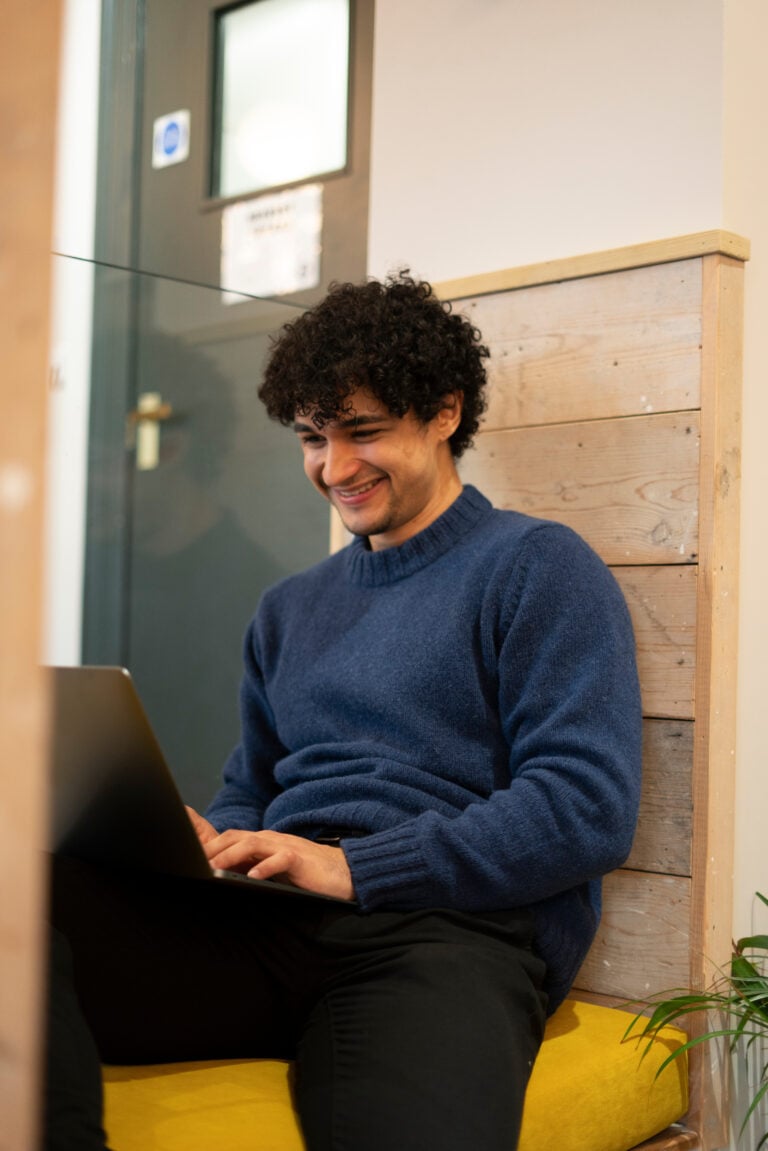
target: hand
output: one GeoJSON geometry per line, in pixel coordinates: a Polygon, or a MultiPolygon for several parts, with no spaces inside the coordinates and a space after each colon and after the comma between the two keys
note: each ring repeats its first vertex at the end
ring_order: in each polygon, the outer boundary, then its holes
{"type": "MultiPolygon", "coordinates": [[[[251,831],[230,829],[219,835],[214,832],[214,838],[200,839],[212,867],[241,872],[258,879],[280,878],[304,889],[346,900],[355,898],[350,871],[343,852],[340,848],[315,843],[302,837],[271,831],[251,831]]],[[[197,816],[200,823],[207,824],[205,820],[197,816]]]]}
{"type": "Polygon", "coordinates": [[[191,807],[185,804],[185,809],[200,842],[204,846],[211,840],[217,837],[219,834],[213,825],[191,807]]]}

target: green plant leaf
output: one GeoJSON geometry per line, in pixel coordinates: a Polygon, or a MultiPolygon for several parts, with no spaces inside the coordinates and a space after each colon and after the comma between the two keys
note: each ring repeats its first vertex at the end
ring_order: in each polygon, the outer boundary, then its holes
{"type": "Polygon", "coordinates": [[[721,1030],[714,1030],[693,1038],[688,1041],[677,1048],[666,1057],[655,1072],[654,1079],[658,1079],[663,1072],[671,1063],[682,1055],[703,1043],[718,1038],[732,1038],[734,1034],[733,1029],[723,1029],[721,1030]]]}
{"type": "Polygon", "coordinates": [[[701,994],[679,995],[657,1004],[650,1018],[640,1013],[629,1023],[622,1040],[649,1038],[651,1044],[659,1031],[665,1026],[674,1025],[685,1016],[722,1009],[722,1002],[714,997],[701,994]]]}
{"type": "Polygon", "coordinates": [[[749,979],[760,978],[760,973],[753,963],[742,954],[737,954],[732,958],[731,971],[731,975],[740,979],[749,979]]]}
{"type": "MultiPolygon", "coordinates": [[[[754,1051],[753,1044],[758,1040],[768,1042],[768,934],[746,936],[734,943],[728,969],[718,968],[710,985],[699,993],[684,989],[662,992],[644,1001],[639,1001],[631,1006],[641,1009],[626,1029],[623,1040],[636,1039],[644,1041],[641,1059],[645,1058],[654,1047],[660,1030],[669,1025],[685,1026],[689,1016],[716,1015],[716,1020],[705,1018],[703,1032],[688,1039],[664,1058],[656,1072],[656,1079],[676,1059],[700,1045],[717,1039],[728,1039],[732,1056],[738,1050],[745,1052],[754,1051]],[[713,1022],[721,1023],[720,1027],[706,1027],[713,1022]]],[[[761,1103],[768,1098],[768,1062],[762,1069],[758,1086],[753,1095],[741,1128],[741,1135],[761,1103]]],[[[762,1136],[755,1151],[768,1147],[768,1130],[762,1136]]],[[[768,897],[757,891],[757,897],[768,907],[768,897]]]]}
{"type": "Polygon", "coordinates": [[[736,947],[739,952],[755,950],[764,950],[768,951],[768,935],[760,935],[745,937],[737,941],[736,947]]]}

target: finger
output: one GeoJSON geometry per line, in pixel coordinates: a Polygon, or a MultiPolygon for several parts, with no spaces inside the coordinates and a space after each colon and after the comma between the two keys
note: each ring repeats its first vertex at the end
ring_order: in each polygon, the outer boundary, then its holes
{"type": "Polygon", "coordinates": [[[189,805],[185,805],[187,814],[198,837],[203,844],[215,837],[219,834],[208,821],[189,805]]]}
{"type": "Polygon", "coordinates": [[[296,864],[296,853],[289,849],[279,850],[264,858],[247,872],[250,878],[269,879],[279,875],[286,875],[295,882],[295,877],[291,874],[291,870],[296,864]]]}
{"type": "Polygon", "coordinates": [[[233,829],[228,829],[221,833],[216,832],[214,828],[213,835],[206,838],[203,842],[203,846],[209,861],[213,862],[216,857],[242,840],[243,836],[247,834],[241,831],[237,831],[233,829]]]}
{"type": "MultiPolygon", "coordinates": [[[[246,854],[249,850],[253,860],[261,859],[278,850],[299,841],[295,837],[267,831],[249,831],[242,829],[231,828],[221,833],[214,832],[214,837],[204,844],[208,858],[212,861],[220,852],[244,843],[246,854]]],[[[246,855],[238,856],[241,861],[246,855]]]]}
{"type": "Polygon", "coordinates": [[[232,840],[230,833],[225,833],[204,846],[210,863],[214,866],[227,870],[245,870],[269,854],[269,849],[259,842],[255,834],[249,833],[245,835],[241,832],[239,838],[232,840]]]}

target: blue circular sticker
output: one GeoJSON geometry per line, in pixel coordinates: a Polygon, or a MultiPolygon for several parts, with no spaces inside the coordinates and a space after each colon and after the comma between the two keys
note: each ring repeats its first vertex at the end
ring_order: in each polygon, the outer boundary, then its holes
{"type": "Polygon", "coordinates": [[[166,156],[172,155],[178,147],[180,139],[180,131],[179,124],[175,121],[170,121],[164,129],[162,147],[166,156]]]}

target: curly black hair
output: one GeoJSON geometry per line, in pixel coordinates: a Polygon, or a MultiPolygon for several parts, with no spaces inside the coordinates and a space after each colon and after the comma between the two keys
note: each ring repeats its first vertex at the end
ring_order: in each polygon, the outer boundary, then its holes
{"type": "Polygon", "coordinates": [[[484,390],[487,381],[484,360],[490,355],[478,329],[435,296],[429,283],[414,280],[405,269],[381,282],[373,279],[361,284],[333,283],[326,298],[283,328],[274,339],[259,394],[271,418],[291,427],[297,415],[306,416],[311,411],[318,428],[350,410],[349,397],[360,387],[367,387],[391,414],[402,418],[410,409],[423,424],[435,418],[449,393],[463,393],[462,418],[450,441],[451,453],[457,459],[471,443],[486,406],[484,390]]]}

